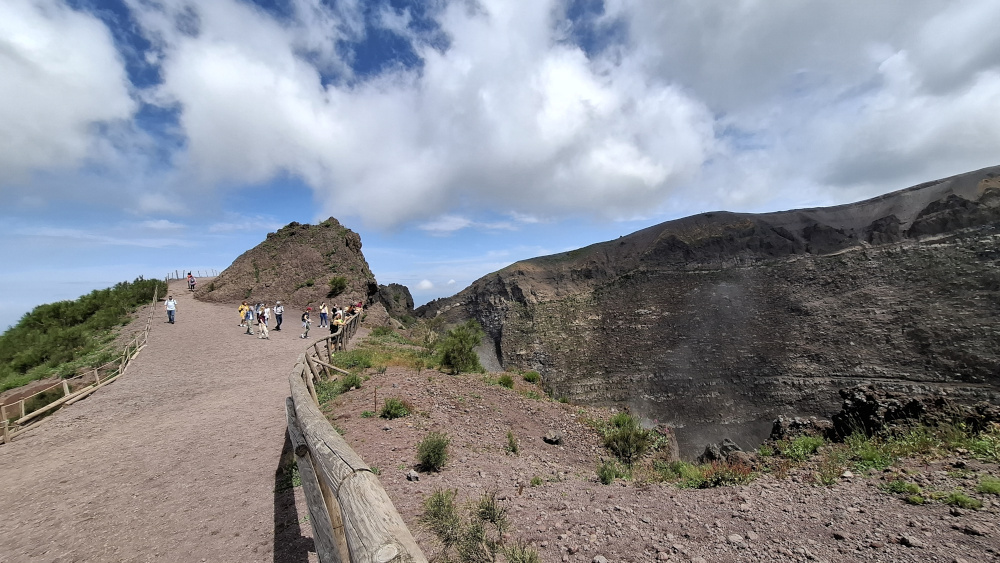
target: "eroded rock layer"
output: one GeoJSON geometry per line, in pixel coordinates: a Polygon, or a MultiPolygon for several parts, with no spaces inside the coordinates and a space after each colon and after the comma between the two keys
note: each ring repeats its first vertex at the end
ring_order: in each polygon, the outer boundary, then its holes
{"type": "Polygon", "coordinates": [[[626,406],[651,419],[677,424],[758,422],[781,414],[828,415],[839,407],[838,389],[869,383],[902,392],[937,392],[943,389],[956,398],[996,400],[1000,380],[1000,166],[909,188],[856,204],[764,214],[708,213],[654,226],[624,237],[566,253],[519,262],[482,278],[452,298],[437,300],[418,309],[417,314],[456,322],[474,317],[484,326],[505,369],[538,369],[552,394],[581,402],[626,406]]]}

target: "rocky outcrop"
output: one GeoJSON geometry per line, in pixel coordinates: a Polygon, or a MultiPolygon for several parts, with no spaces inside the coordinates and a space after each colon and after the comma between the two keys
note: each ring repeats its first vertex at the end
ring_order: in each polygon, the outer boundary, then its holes
{"type": "Polygon", "coordinates": [[[287,307],[316,306],[323,302],[333,305],[355,302],[374,303],[378,294],[378,285],[362,253],[360,236],[331,217],[317,225],[306,225],[293,222],[273,233],[269,233],[262,243],[241,255],[212,281],[201,284],[196,293],[198,299],[214,302],[237,303],[243,300],[268,302],[283,301],[287,307]]]}
{"type": "Polygon", "coordinates": [[[414,302],[409,290],[405,285],[391,283],[390,285],[378,285],[378,299],[384,307],[390,316],[398,319],[414,315],[414,302]]]}
{"type": "Polygon", "coordinates": [[[434,301],[416,310],[418,315],[457,323],[473,317],[482,324],[504,368],[539,371],[549,392],[574,401],[624,407],[649,419],[683,426],[694,423],[768,423],[780,414],[829,416],[839,408],[839,388],[872,384],[896,393],[935,392],[946,387],[953,401],[997,400],[1000,383],[1000,332],[995,328],[1000,300],[1000,166],[925,184],[851,205],[763,214],[707,213],[657,225],[621,238],[573,251],[519,262],[481,278],[452,298],[434,301]]]}

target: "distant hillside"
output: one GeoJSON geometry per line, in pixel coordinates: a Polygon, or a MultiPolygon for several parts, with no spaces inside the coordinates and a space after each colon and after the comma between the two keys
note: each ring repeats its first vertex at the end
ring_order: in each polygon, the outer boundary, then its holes
{"type": "Polygon", "coordinates": [[[972,398],[995,398],[1000,387],[1000,332],[995,325],[1000,311],[1000,166],[916,186],[855,204],[761,214],[714,212],[663,223],[614,240],[569,252],[518,262],[480,279],[454,297],[436,300],[417,309],[417,315],[457,322],[474,317],[484,326],[504,367],[539,370],[552,393],[583,402],[629,406],[648,417],[679,424],[763,421],[782,413],[825,414],[839,407],[838,388],[873,382],[891,387],[943,389],[972,398]]]}
{"type": "Polygon", "coordinates": [[[32,381],[49,377],[70,377],[76,375],[78,369],[95,367],[108,361],[119,352],[113,345],[116,330],[131,321],[130,315],[140,306],[151,302],[155,292],[162,300],[168,287],[162,280],[148,280],[140,277],[132,282],[121,282],[110,288],[93,291],[76,299],[40,305],[22,317],[18,323],[0,335],[0,392],[19,387],[32,381]]]}
{"type": "Polygon", "coordinates": [[[306,225],[293,222],[274,233],[269,233],[264,241],[241,255],[212,281],[201,285],[195,294],[198,299],[214,302],[237,303],[243,300],[272,303],[279,300],[292,307],[317,306],[321,303],[344,306],[352,302],[374,303],[378,293],[378,285],[362,253],[360,236],[331,217],[317,225],[306,225]]]}

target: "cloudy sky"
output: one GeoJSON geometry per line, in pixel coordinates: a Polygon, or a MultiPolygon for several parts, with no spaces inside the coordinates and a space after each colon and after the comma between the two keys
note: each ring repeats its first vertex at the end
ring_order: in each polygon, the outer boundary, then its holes
{"type": "Polygon", "coordinates": [[[0,244],[0,329],[36,304],[79,295],[138,275],[159,276],[176,269],[222,269],[282,224],[336,218],[362,235],[366,255],[380,283],[406,283],[419,303],[456,292],[481,275],[519,260],[613,238],[662,221],[708,210],[765,211],[848,202],[1000,162],[1000,3],[993,0],[372,0],[1,0],[0,13],[0,219],[5,227],[0,244]]]}

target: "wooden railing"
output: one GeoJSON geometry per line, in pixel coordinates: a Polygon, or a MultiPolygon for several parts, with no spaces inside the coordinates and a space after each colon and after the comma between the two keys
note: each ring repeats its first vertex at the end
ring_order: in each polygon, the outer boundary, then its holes
{"type": "Polygon", "coordinates": [[[2,429],[0,436],[0,443],[8,443],[44,419],[43,415],[63,406],[71,404],[89,395],[98,389],[114,381],[125,372],[129,364],[146,344],[158,300],[158,290],[154,290],[151,306],[143,330],[130,341],[117,359],[74,377],[65,379],[31,395],[12,403],[0,406],[0,422],[2,429]],[[26,411],[26,406],[33,398],[56,389],[63,393],[62,397],[37,409],[26,411]],[[15,417],[8,418],[9,414],[15,417]]]}
{"type": "Polygon", "coordinates": [[[360,322],[360,315],[354,315],[336,333],[314,343],[299,358],[289,378],[291,395],[286,401],[287,424],[312,524],[316,552],[321,563],[370,563],[409,562],[426,563],[426,559],[374,473],[350,447],[320,411],[315,386],[315,381],[348,373],[332,365],[333,354],[344,348],[360,322]]]}

